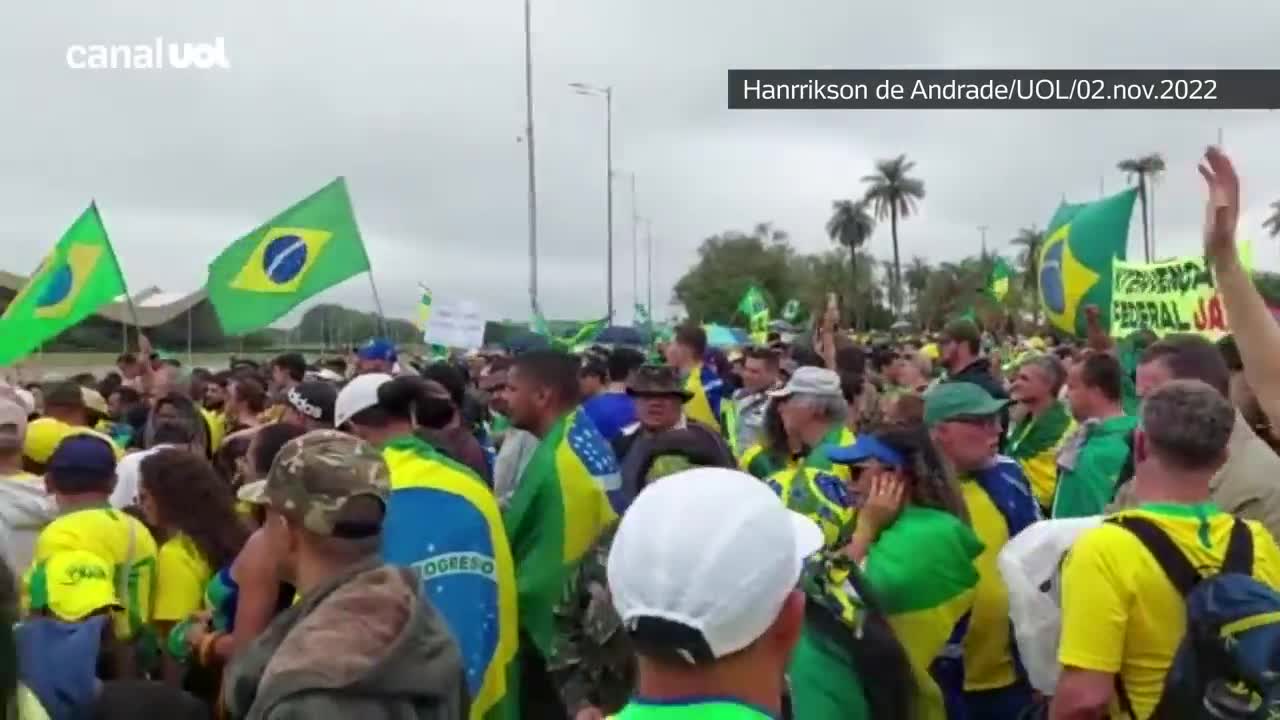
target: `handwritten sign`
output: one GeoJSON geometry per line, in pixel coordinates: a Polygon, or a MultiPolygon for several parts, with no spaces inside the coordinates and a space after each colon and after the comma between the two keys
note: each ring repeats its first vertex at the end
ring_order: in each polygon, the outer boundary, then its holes
{"type": "Polygon", "coordinates": [[[423,339],[427,343],[462,349],[479,349],[483,343],[485,320],[479,309],[473,302],[457,301],[436,298],[433,302],[423,339]]]}

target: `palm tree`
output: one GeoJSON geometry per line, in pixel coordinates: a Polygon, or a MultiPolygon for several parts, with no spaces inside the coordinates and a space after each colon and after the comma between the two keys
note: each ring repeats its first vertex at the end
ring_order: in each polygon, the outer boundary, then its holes
{"type": "MultiPolygon", "coordinates": [[[[892,283],[894,290],[890,297],[900,301],[901,274],[898,235],[898,220],[908,218],[917,208],[917,203],[925,197],[924,181],[908,176],[916,165],[903,154],[891,159],[878,160],[875,165],[875,173],[862,177],[862,182],[869,184],[864,199],[871,204],[877,220],[889,219],[893,250],[893,268],[892,283]]],[[[895,313],[900,312],[900,304],[894,304],[895,313]]]]}
{"type": "Polygon", "coordinates": [[[1272,238],[1280,236],[1280,200],[1276,200],[1271,205],[1272,214],[1263,222],[1263,226],[1272,238]]]}
{"type": "Polygon", "coordinates": [[[1039,278],[1039,262],[1040,254],[1045,238],[1044,232],[1034,227],[1022,228],[1010,243],[1021,248],[1017,258],[1025,295],[1033,300],[1033,316],[1038,324],[1039,318],[1038,286],[1039,278]]]}
{"type": "Polygon", "coordinates": [[[910,293],[912,305],[916,312],[918,321],[923,325],[923,320],[919,315],[921,297],[928,284],[932,269],[924,258],[918,256],[914,256],[904,272],[906,286],[910,293]]]}
{"type": "Polygon", "coordinates": [[[832,241],[848,249],[850,255],[851,283],[857,276],[858,250],[865,245],[874,230],[875,222],[869,213],[866,201],[837,200],[833,202],[833,214],[826,224],[826,232],[832,241]]]}
{"type": "Polygon", "coordinates": [[[1151,262],[1155,253],[1154,240],[1151,228],[1154,224],[1154,196],[1153,185],[1158,176],[1167,168],[1161,153],[1152,153],[1145,155],[1123,160],[1116,165],[1118,169],[1126,173],[1129,180],[1137,176],[1137,185],[1142,214],[1145,260],[1151,262]]]}

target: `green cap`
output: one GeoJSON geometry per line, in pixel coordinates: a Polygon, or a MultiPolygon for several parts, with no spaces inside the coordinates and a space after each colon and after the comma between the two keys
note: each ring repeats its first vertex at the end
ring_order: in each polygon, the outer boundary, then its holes
{"type": "Polygon", "coordinates": [[[1007,406],[1009,401],[994,398],[980,386],[966,382],[945,382],[937,385],[924,394],[924,419],[927,426],[932,427],[940,423],[960,417],[981,417],[995,415],[1007,406]]]}
{"type": "Polygon", "coordinates": [[[343,510],[349,500],[364,496],[376,497],[385,505],[390,493],[389,470],[380,452],[368,443],[348,434],[329,430],[320,430],[308,433],[285,444],[274,460],[266,478],[262,494],[266,504],[278,511],[300,519],[307,530],[323,536],[356,536],[376,534],[376,528],[371,532],[343,532],[343,510]]]}

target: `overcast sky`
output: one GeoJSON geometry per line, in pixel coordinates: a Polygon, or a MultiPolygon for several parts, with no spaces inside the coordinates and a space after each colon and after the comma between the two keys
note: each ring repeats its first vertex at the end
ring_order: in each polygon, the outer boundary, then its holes
{"type": "MultiPolygon", "coordinates": [[[[750,67],[1276,67],[1280,3],[1245,0],[1158,3],[1079,0],[1064,3],[928,0],[881,4],[833,0],[644,0],[534,0],[534,92],[542,304],[548,317],[587,318],[604,312],[604,102],[569,90],[575,80],[614,87],[614,166],[637,174],[640,215],[653,219],[655,304],[663,304],[705,236],[767,220],[788,231],[802,252],[828,247],[823,228],[833,199],[855,196],[874,159],[907,153],[928,190],[919,215],[901,226],[902,255],[945,261],[977,252],[980,224],[989,226],[989,246],[1000,250],[1021,226],[1045,224],[1062,195],[1077,201],[1122,188],[1116,160],[1154,150],[1164,153],[1170,169],[1155,190],[1159,253],[1195,252],[1203,202],[1194,160],[1220,129],[1245,178],[1246,230],[1260,242],[1255,255],[1261,267],[1280,270],[1280,253],[1258,227],[1270,201],[1280,198],[1280,116],[1248,111],[727,111],[726,69],[750,67]]],[[[187,291],[203,285],[208,262],[228,243],[337,175],[347,176],[387,314],[410,317],[419,281],[445,296],[474,300],[492,317],[528,318],[526,185],[522,5],[518,0],[349,2],[221,0],[215,3],[54,3],[0,3],[0,267],[26,274],[91,197],[98,200],[131,287],[187,291]],[[184,43],[225,38],[230,70],[72,70],[65,63],[68,44],[152,43],[157,36],[184,43]]],[[[615,185],[616,304],[628,322],[632,303],[631,188],[625,179],[615,185]]],[[[360,277],[326,293],[320,299],[373,307],[367,279],[360,277]]],[[[887,226],[872,238],[872,253],[892,256],[887,226]]],[[[1130,256],[1141,253],[1136,214],[1130,256]]]]}

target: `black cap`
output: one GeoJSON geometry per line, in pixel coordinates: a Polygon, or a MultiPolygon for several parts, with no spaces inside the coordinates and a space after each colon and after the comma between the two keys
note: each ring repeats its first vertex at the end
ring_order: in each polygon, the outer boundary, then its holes
{"type": "Polygon", "coordinates": [[[293,386],[288,392],[285,399],[289,406],[302,415],[314,421],[331,426],[334,421],[335,406],[338,392],[335,386],[330,383],[319,381],[306,381],[293,386]]]}

